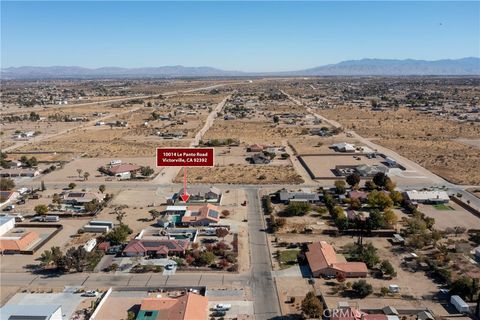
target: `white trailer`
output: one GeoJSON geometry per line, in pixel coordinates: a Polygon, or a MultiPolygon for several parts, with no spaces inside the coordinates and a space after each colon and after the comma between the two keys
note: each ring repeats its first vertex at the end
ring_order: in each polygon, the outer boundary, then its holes
{"type": "Polygon", "coordinates": [[[456,295],[452,295],[450,299],[450,303],[455,306],[456,309],[461,313],[468,313],[470,312],[470,308],[469,306],[460,296],[456,295]]]}

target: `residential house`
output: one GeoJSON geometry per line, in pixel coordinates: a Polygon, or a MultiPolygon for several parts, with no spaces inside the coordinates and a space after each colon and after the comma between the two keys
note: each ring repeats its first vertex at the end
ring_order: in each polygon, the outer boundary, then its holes
{"type": "Polygon", "coordinates": [[[103,201],[105,197],[105,195],[100,193],[93,192],[73,191],[69,191],[64,194],[62,200],[61,198],[61,202],[65,204],[76,205],[84,205],[95,200],[99,202],[103,201]]]}
{"type": "Polygon", "coordinates": [[[172,255],[184,255],[186,251],[189,247],[190,242],[185,240],[167,240],[163,239],[155,240],[151,240],[135,239],[130,241],[124,249],[123,254],[130,257],[144,256],[165,257],[172,255]]]}
{"type": "Polygon", "coordinates": [[[1,236],[6,233],[13,229],[15,226],[15,218],[14,216],[6,215],[1,215],[0,218],[0,236],[1,236]]]}
{"type": "Polygon", "coordinates": [[[293,201],[294,202],[301,202],[318,203],[320,200],[320,195],[317,193],[313,192],[312,193],[310,189],[307,188],[303,188],[305,189],[301,189],[301,191],[297,192],[291,192],[284,189],[280,190],[278,193],[278,199],[282,202],[286,204],[287,204],[293,201]]]}
{"type": "Polygon", "coordinates": [[[325,276],[337,276],[342,275],[348,278],[355,277],[367,277],[368,271],[366,264],[362,262],[343,262],[339,260],[333,246],[324,241],[320,241],[308,245],[308,250],[306,253],[306,257],[311,270],[314,277],[325,276]]]}
{"type": "Polygon", "coordinates": [[[368,197],[368,193],[361,191],[353,190],[348,192],[348,198],[353,199],[358,199],[362,202],[364,202],[366,201],[368,197]]]}
{"type": "Polygon", "coordinates": [[[381,172],[382,173],[387,174],[389,170],[388,168],[382,165],[371,165],[373,166],[365,165],[359,165],[355,167],[355,172],[359,174],[362,177],[372,177],[381,172]]]}
{"type": "Polygon", "coordinates": [[[338,152],[355,152],[356,150],[354,145],[345,142],[341,142],[341,143],[332,144],[331,147],[333,149],[338,152]]]}
{"type": "Polygon", "coordinates": [[[17,253],[26,250],[39,240],[39,236],[36,232],[29,232],[19,235],[21,236],[0,236],[0,253],[17,253]]]}
{"type": "Polygon", "coordinates": [[[447,193],[448,192],[435,190],[436,191],[423,191],[411,190],[405,192],[406,197],[409,201],[417,203],[438,204],[444,203],[448,203],[450,199],[447,193]]]}
{"type": "Polygon", "coordinates": [[[220,220],[220,209],[212,204],[208,204],[197,209],[192,209],[185,212],[181,219],[181,224],[187,226],[206,226],[214,223],[218,223],[220,220]]]}
{"type": "Polygon", "coordinates": [[[247,147],[247,152],[262,152],[264,150],[264,146],[258,144],[254,144],[247,147]]]}
{"type": "Polygon", "coordinates": [[[190,292],[177,298],[163,297],[144,298],[141,303],[140,310],[137,315],[137,320],[208,320],[208,298],[195,293],[190,292]]]}
{"type": "MultiPolygon", "coordinates": [[[[203,202],[216,203],[220,204],[222,196],[222,193],[219,188],[213,187],[214,186],[209,187],[205,186],[192,186],[187,189],[187,192],[190,196],[188,202],[203,202]]],[[[184,194],[184,190],[182,187],[177,194],[177,200],[180,196],[184,194]]]]}
{"type": "Polygon", "coordinates": [[[100,171],[105,173],[111,176],[114,176],[121,179],[130,179],[132,175],[133,174],[137,173],[141,168],[140,166],[134,164],[128,163],[130,164],[123,164],[113,165],[107,168],[101,167],[100,171]]]}
{"type": "Polygon", "coordinates": [[[0,308],[1,319],[10,320],[28,320],[26,319],[35,320],[63,320],[61,305],[34,305],[12,304],[6,304],[4,307],[0,308]]]}

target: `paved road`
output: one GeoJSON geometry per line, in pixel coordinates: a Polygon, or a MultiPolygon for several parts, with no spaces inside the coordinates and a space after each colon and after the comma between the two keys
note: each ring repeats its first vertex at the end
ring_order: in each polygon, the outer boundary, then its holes
{"type": "Polygon", "coordinates": [[[271,271],[272,269],[270,257],[270,253],[268,248],[266,234],[263,230],[265,229],[265,222],[261,208],[260,200],[258,194],[258,190],[254,189],[250,189],[246,191],[247,199],[249,205],[247,214],[248,220],[251,261],[251,277],[252,281],[251,286],[255,298],[254,307],[255,316],[257,320],[265,319],[269,319],[280,315],[280,309],[276,287],[271,271]]]}
{"type": "Polygon", "coordinates": [[[275,282],[271,272],[272,268],[266,235],[264,231],[265,223],[258,194],[259,186],[246,189],[248,205],[248,220],[251,266],[249,271],[241,274],[211,274],[189,273],[178,273],[169,276],[158,274],[122,274],[88,273],[68,274],[57,276],[34,275],[27,273],[0,273],[0,280],[1,286],[8,286],[38,288],[60,288],[66,286],[83,286],[89,289],[108,287],[130,287],[195,286],[228,286],[237,288],[251,287],[254,298],[254,313],[257,320],[269,319],[280,316],[280,309],[275,282]]]}

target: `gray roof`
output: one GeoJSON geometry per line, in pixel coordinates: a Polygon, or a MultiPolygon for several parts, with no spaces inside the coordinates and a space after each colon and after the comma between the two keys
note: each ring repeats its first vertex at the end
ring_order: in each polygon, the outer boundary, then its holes
{"type": "Polygon", "coordinates": [[[315,201],[319,201],[320,197],[319,194],[315,193],[297,192],[291,192],[284,190],[283,190],[279,192],[279,197],[281,201],[287,201],[293,199],[302,200],[315,201]]]}
{"type": "Polygon", "coordinates": [[[61,305],[19,305],[15,304],[13,305],[6,305],[2,308],[0,308],[1,319],[8,320],[48,320],[59,309],[61,309],[61,305]]]}
{"type": "MultiPolygon", "coordinates": [[[[212,186],[211,187],[207,186],[191,186],[187,188],[187,193],[191,195],[203,195],[209,192],[211,192],[218,195],[221,195],[222,193],[220,189],[212,186]]],[[[182,187],[178,193],[179,194],[183,194],[184,189],[182,187]]]]}

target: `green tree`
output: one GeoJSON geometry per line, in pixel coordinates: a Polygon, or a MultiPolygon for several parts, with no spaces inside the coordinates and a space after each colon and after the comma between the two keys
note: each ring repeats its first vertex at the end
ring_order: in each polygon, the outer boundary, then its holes
{"type": "Polygon", "coordinates": [[[395,277],[397,274],[392,264],[387,260],[383,260],[381,263],[380,268],[384,274],[385,274],[391,277],[395,277]]]}
{"type": "Polygon", "coordinates": [[[401,192],[393,190],[392,192],[391,190],[390,197],[391,199],[395,205],[400,205],[403,201],[403,196],[401,192]]]}
{"type": "Polygon", "coordinates": [[[86,212],[92,213],[97,211],[101,206],[101,205],[97,199],[95,199],[89,202],[85,203],[84,207],[86,212]]]}
{"type": "Polygon", "coordinates": [[[128,235],[132,233],[132,230],[127,226],[129,225],[121,224],[120,225],[116,227],[112,230],[105,236],[106,240],[110,242],[113,245],[118,245],[124,243],[127,239],[128,235]]]}
{"type": "Polygon", "coordinates": [[[106,189],[106,186],[102,184],[102,185],[99,186],[99,191],[103,194],[106,189]]]}
{"type": "Polygon", "coordinates": [[[161,212],[155,209],[153,209],[149,211],[150,214],[152,218],[152,220],[158,219],[161,215],[161,212]]]}
{"type": "Polygon", "coordinates": [[[364,280],[360,280],[355,282],[352,284],[352,289],[355,293],[355,294],[361,298],[364,298],[373,293],[373,289],[371,285],[364,280]]]}
{"type": "Polygon", "coordinates": [[[356,186],[360,183],[361,177],[356,173],[352,173],[346,177],[346,181],[351,187],[355,187],[356,186]]]}
{"type": "Polygon", "coordinates": [[[336,193],[339,194],[345,194],[346,190],[346,184],[344,180],[336,180],[334,183],[336,189],[336,193]]]}
{"type": "Polygon", "coordinates": [[[15,184],[13,180],[9,178],[0,178],[0,190],[3,191],[9,191],[15,188],[15,184]]]}
{"type": "Polygon", "coordinates": [[[453,282],[450,287],[450,293],[453,295],[458,295],[462,297],[464,299],[473,301],[474,297],[478,291],[478,283],[473,282],[475,280],[470,277],[466,276],[462,276],[453,282]]]}
{"type": "Polygon", "coordinates": [[[149,166],[142,166],[140,169],[140,171],[141,175],[146,177],[151,176],[154,172],[154,170],[149,166]]]}
{"type": "Polygon", "coordinates": [[[49,210],[47,206],[43,204],[41,204],[36,206],[35,205],[34,211],[39,215],[43,215],[47,214],[49,210]]]}
{"type": "Polygon", "coordinates": [[[309,318],[321,318],[321,317],[323,313],[323,306],[320,300],[315,294],[314,292],[308,292],[304,299],[302,300],[301,307],[302,312],[309,318]]]}
{"type": "Polygon", "coordinates": [[[393,210],[389,209],[388,209],[384,211],[383,215],[385,223],[389,226],[394,226],[396,223],[398,219],[396,214],[395,214],[393,210]]]}
{"type": "Polygon", "coordinates": [[[71,182],[70,184],[69,182],[68,188],[70,189],[74,189],[76,186],[77,185],[73,182],[71,182]]]}
{"type": "Polygon", "coordinates": [[[83,171],[83,170],[79,168],[75,170],[77,171],[79,178],[80,178],[83,171]]]}
{"type": "Polygon", "coordinates": [[[385,174],[381,172],[379,172],[375,174],[372,180],[377,186],[382,187],[382,188],[386,186],[387,183],[390,178],[385,174]]]}
{"type": "Polygon", "coordinates": [[[384,192],[380,192],[376,190],[372,190],[374,191],[370,192],[367,199],[368,203],[371,207],[377,207],[381,209],[379,210],[384,210],[393,206],[393,202],[389,196],[384,192]]]}
{"type": "Polygon", "coordinates": [[[291,202],[287,207],[285,210],[284,214],[287,216],[302,216],[306,214],[307,212],[311,211],[311,206],[309,203],[303,202],[291,202]]]}
{"type": "Polygon", "coordinates": [[[373,181],[369,180],[365,182],[365,188],[370,191],[375,190],[378,188],[376,184],[373,181]]]}
{"type": "Polygon", "coordinates": [[[84,172],[83,177],[85,181],[87,181],[90,175],[90,173],[88,172],[84,172]]]}
{"type": "Polygon", "coordinates": [[[200,253],[197,259],[195,259],[195,263],[200,266],[203,266],[210,265],[214,262],[216,257],[215,256],[212,252],[208,251],[203,251],[205,252],[200,253]]]}

